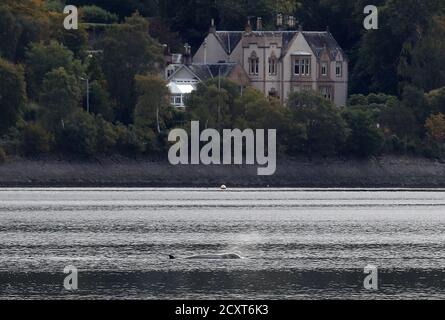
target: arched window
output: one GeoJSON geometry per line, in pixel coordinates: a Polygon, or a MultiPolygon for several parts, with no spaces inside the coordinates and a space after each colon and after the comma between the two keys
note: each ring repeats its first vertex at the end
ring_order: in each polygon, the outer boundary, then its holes
{"type": "Polygon", "coordinates": [[[269,75],[276,75],[277,73],[277,60],[274,51],[269,59],[269,75]]]}
{"type": "Polygon", "coordinates": [[[259,59],[257,56],[255,51],[253,51],[249,59],[249,74],[254,75],[258,75],[259,73],[259,59]]]}

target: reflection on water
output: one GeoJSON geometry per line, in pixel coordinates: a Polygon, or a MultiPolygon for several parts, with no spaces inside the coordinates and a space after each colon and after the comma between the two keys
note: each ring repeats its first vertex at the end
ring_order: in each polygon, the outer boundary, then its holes
{"type": "Polygon", "coordinates": [[[366,191],[269,189],[265,190],[250,189],[223,191],[197,189],[1,189],[0,194],[0,298],[54,298],[58,299],[99,298],[171,299],[180,298],[269,298],[273,299],[362,298],[445,298],[445,193],[441,191],[366,191]],[[246,260],[168,260],[169,253],[179,257],[220,252],[239,252],[246,260]],[[380,267],[380,290],[372,293],[363,289],[363,269],[368,263],[380,267]],[[79,269],[79,291],[73,294],[63,290],[63,268],[71,263],[79,269]]]}

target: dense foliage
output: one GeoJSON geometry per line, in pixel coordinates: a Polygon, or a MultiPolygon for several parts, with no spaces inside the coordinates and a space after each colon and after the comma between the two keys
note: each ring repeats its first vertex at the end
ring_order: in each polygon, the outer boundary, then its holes
{"type": "Polygon", "coordinates": [[[218,128],[273,128],[278,130],[279,152],[289,156],[347,156],[368,157],[385,154],[421,155],[438,158],[443,156],[445,135],[445,1],[431,0],[375,0],[380,10],[380,30],[366,31],[362,25],[366,1],[348,0],[219,0],[74,0],[69,2],[80,7],[81,29],[68,31],[62,27],[64,0],[2,0],[0,6],[0,162],[4,162],[8,155],[36,156],[50,151],[87,156],[111,153],[165,155],[168,147],[166,136],[170,128],[188,125],[190,120],[200,120],[203,126],[218,128]],[[237,84],[225,79],[215,79],[199,85],[198,90],[188,97],[189,108],[184,112],[171,108],[166,84],[159,75],[162,68],[163,43],[178,51],[187,41],[195,50],[207,32],[210,21],[214,17],[219,30],[238,30],[244,27],[247,16],[262,16],[266,29],[274,29],[276,13],[294,15],[305,30],[325,30],[327,25],[350,58],[350,96],[348,106],[340,109],[313,92],[294,93],[284,105],[251,88],[241,91],[237,84]],[[103,54],[92,54],[88,50],[93,43],[103,54]],[[89,85],[89,102],[86,95],[87,80],[89,85]]]}

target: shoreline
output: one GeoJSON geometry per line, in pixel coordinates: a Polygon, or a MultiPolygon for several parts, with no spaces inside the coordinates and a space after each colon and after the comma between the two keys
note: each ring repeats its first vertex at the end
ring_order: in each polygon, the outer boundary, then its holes
{"type": "Polygon", "coordinates": [[[49,188],[54,187],[107,188],[111,187],[170,188],[215,188],[223,184],[231,188],[351,188],[373,189],[377,188],[396,189],[427,188],[445,188],[445,163],[426,159],[397,157],[385,157],[369,160],[345,159],[277,159],[277,172],[272,176],[257,176],[257,166],[238,165],[226,166],[185,165],[173,166],[167,162],[140,158],[127,158],[115,156],[89,160],[48,158],[44,159],[14,159],[0,166],[0,188],[49,188]]]}

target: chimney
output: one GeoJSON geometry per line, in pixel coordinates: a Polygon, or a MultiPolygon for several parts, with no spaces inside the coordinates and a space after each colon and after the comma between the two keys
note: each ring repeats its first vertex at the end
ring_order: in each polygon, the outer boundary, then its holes
{"type": "Polygon", "coordinates": [[[283,16],[280,12],[280,14],[277,14],[276,23],[277,28],[280,29],[282,28],[283,24],[283,16]]]}
{"type": "Polygon", "coordinates": [[[162,46],[163,48],[163,52],[164,56],[165,64],[168,65],[172,63],[172,54],[171,54],[169,46],[167,44],[163,44],[162,46]]]}
{"type": "Polygon", "coordinates": [[[251,33],[252,31],[252,27],[250,19],[250,17],[248,17],[247,22],[245,29],[246,34],[247,33],[251,33]]]}
{"type": "Polygon", "coordinates": [[[289,16],[288,19],[288,26],[291,30],[292,29],[295,27],[295,21],[296,21],[294,16],[289,16]]]}
{"type": "Polygon", "coordinates": [[[209,29],[209,33],[211,33],[215,34],[216,32],[215,19],[212,18],[211,21],[211,25],[209,29]]]}
{"type": "Polygon", "coordinates": [[[190,65],[192,62],[191,47],[187,42],[184,46],[185,50],[184,59],[184,64],[186,65],[190,65]]]}
{"type": "Polygon", "coordinates": [[[262,31],[263,28],[262,23],[262,19],[263,18],[259,17],[257,19],[257,31],[262,31]]]}

